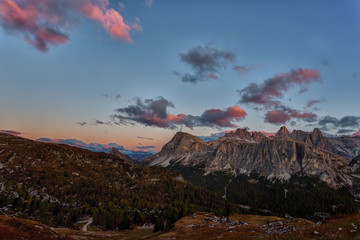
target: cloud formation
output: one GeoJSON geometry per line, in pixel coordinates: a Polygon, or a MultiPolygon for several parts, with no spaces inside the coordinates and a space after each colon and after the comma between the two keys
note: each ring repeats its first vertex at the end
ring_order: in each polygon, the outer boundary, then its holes
{"type": "Polygon", "coordinates": [[[185,82],[196,83],[200,81],[205,81],[213,79],[219,79],[218,74],[221,70],[225,68],[226,64],[231,63],[235,61],[235,54],[227,49],[220,49],[216,47],[204,46],[199,45],[190,49],[187,53],[180,53],[180,60],[185,63],[193,69],[193,73],[186,73],[182,75],[176,72],[177,74],[182,76],[182,81],[185,82]]]}
{"type": "Polygon", "coordinates": [[[84,17],[101,23],[103,27],[113,39],[125,40],[129,42],[133,42],[130,36],[130,30],[135,29],[139,29],[139,23],[133,26],[126,23],[121,15],[115,10],[109,7],[109,0],[47,0],[0,0],[0,26],[9,33],[22,35],[25,42],[31,45],[40,51],[44,52],[48,51],[50,47],[67,43],[70,39],[67,32],[71,28],[75,25],[77,19],[84,17]]]}
{"type": "Polygon", "coordinates": [[[360,129],[358,132],[353,134],[352,137],[360,137],[360,129]]]}
{"type": "Polygon", "coordinates": [[[323,130],[328,131],[329,129],[348,128],[355,129],[353,128],[358,128],[360,125],[360,116],[345,116],[339,119],[340,118],[333,117],[328,115],[320,119],[318,123],[323,130]]]}
{"type": "Polygon", "coordinates": [[[22,134],[22,133],[17,131],[11,130],[0,130],[1,133],[5,133],[10,134],[16,136],[18,136],[22,134]]]}
{"type": "Polygon", "coordinates": [[[99,120],[95,120],[92,122],[84,122],[86,121],[81,122],[77,122],[77,124],[78,124],[84,127],[84,126],[89,125],[105,125],[110,126],[112,125],[111,121],[106,121],[106,122],[99,120]]]}
{"type": "Polygon", "coordinates": [[[157,148],[155,146],[151,146],[148,145],[144,146],[138,146],[135,148],[142,150],[147,150],[157,148]]]}
{"type": "Polygon", "coordinates": [[[307,100],[306,107],[308,108],[312,107],[316,105],[327,101],[327,100],[323,98],[321,99],[312,99],[308,101],[307,100]]]}
{"type": "Polygon", "coordinates": [[[149,140],[154,140],[154,139],[149,137],[137,136],[138,139],[149,140]]]}
{"type": "Polygon", "coordinates": [[[347,129],[339,129],[337,132],[337,134],[347,134],[355,132],[353,131],[355,130],[347,129]]]}
{"type": "Polygon", "coordinates": [[[309,112],[300,113],[300,112],[294,109],[283,109],[281,110],[276,110],[268,111],[265,116],[265,121],[274,124],[278,125],[279,124],[284,124],[288,121],[294,118],[299,119],[301,119],[308,122],[314,122],[316,119],[316,114],[309,112]]]}
{"type": "Polygon", "coordinates": [[[136,103],[123,108],[119,108],[115,110],[117,112],[112,117],[116,124],[138,124],[155,127],[174,129],[180,126],[185,126],[189,128],[204,126],[211,127],[234,127],[238,126],[233,122],[241,120],[247,115],[244,110],[237,106],[232,106],[225,109],[206,109],[201,116],[193,116],[182,113],[175,115],[168,113],[168,108],[175,108],[174,104],[162,97],[159,97],[155,99],[146,99],[143,101],[139,98],[136,99],[136,103]]]}
{"type": "Polygon", "coordinates": [[[108,98],[112,100],[113,98],[117,101],[119,101],[121,99],[121,95],[118,93],[117,92],[114,96],[110,94],[103,94],[102,96],[106,98],[108,98]]]}
{"type": "Polygon", "coordinates": [[[272,77],[267,79],[260,84],[254,83],[249,84],[248,86],[238,91],[241,97],[239,103],[261,105],[268,109],[272,107],[277,107],[281,105],[279,99],[283,97],[284,92],[288,91],[292,87],[298,85],[303,87],[314,82],[321,82],[320,78],[320,74],[318,70],[314,69],[304,69],[300,68],[298,69],[294,69],[289,72],[278,74],[272,77]]]}
{"type": "Polygon", "coordinates": [[[240,65],[235,65],[234,67],[233,65],[233,70],[237,72],[240,76],[247,74],[252,71],[256,69],[261,66],[255,65],[248,66],[240,65]]]}

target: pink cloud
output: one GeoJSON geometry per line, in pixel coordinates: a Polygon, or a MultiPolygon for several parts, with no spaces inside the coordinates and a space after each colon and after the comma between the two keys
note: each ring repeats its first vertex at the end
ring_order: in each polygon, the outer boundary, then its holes
{"type": "Polygon", "coordinates": [[[233,121],[242,119],[248,114],[243,109],[237,106],[230,106],[232,107],[228,107],[226,110],[218,109],[208,109],[201,115],[201,119],[205,122],[209,123],[211,125],[216,125],[222,127],[237,127],[237,125],[233,123],[233,121]]]}
{"type": "Polygon", "coordinates": [[[266,113],[265,118],[267,122],[272,123],[276,123],[274,124],[280,123],[284,123],[291,119],[291,116],[283,111],[274,110],[266,113]]]}
{"type": "Polygon", "coordinates": [[[317,116],[313,113],[309,112],[301,113],[296,110],[292,109],[287,109],[285,110],[275,110],[267,112],[265,116],[265,121],[271,123],[275,124],[279,124],[281,123],[283,124],[293,118],[303,119],[309,121],[310,121],[316,117],[317,116]]]}
{"type": "Polygon", "coordinates": [[[39,1],[39,5],[44,4],[43,8],[37,7],[31,4],[37,1],[22,2],[21,6],[15,0],[2,0],[0,3],[0,23],[6,30],[23,32],[25,41],[41,51],[48,51],[50,45],[57,45],[65,43],[69,41],[69,37],[60,30],[62,25],[59,20],[59,14],[53,13],[48,13],[44,10],[48,4],[46,0],[39,1]],[[54,23],[59,23],[60,26],[56,27],[51,26],[54,23]],[[51,24],[43,24],[42,21],[46,21],[51,24]],[[48,14],[54,14],[53,18],[48,14]]]}
{"type": "Polygon", "coordinates": [[[89,3],[84,4],[82,7],[83,13],[84,11],[85,16],[91,19],[96,20],[102,22],[103,22],[105,17],[104,14],[103,10],[100,7],[93,4],[89,2],[89,3]]]}
{"type": "Polygon", "coordinates": [[[218,76],[212,73],[211,73],[207,75],[209,76],[208,77],[212,79],[218,79],[218,76]]]}
{"type": "Polygon", "coordinates": [[[301,113],[296,110],[291,110],[290,112],[290,116],[293,118],[302,118],[306,119],[315,117],[315,114],[310,112],[301,113]]]}
{"type": "MultiPolygon", "coordinates": [[[[122,39],[127,41],[132,42],[130,35],[131,26],[124,22],[123,17],[115,10],[111,8],[108,8],[109,3],[106,1],[99,5],[96,5],[89,2],[83,5],[82,9],[86,17],[99,22],[103,25],[104,29],[108,32],[113,39],[122,39]]],[[[136,24],[134,29],[139,29],[140,24],[136,24]]]]}
{"type": "Polygon", "coordinates": [[[352,137],[355,137],[359,136],[360,138],[360,129],[358,132],[353,134],[352,137]]]}
{"type": "Polygon", "coordinates": [[[232,106],[227,109],[227,115],[231,117],[238,118],[243,118],[248,114],[243,109],[237,106],[232,106]]]}
{"type": "Polygon", "coordinates": [[[66,31],[73,27],[78,19],[83,17],[88,18],[101,23],[107,33],[114,39],[132,42],[130,35],[130,30],[141,30],[142,28],[137,19],[134,24],[130,25],[125,22],[121,14],[109,6],[109,0],[64,0],[60,1],[54,0],[0,0],[0,25],[8,32],[21,34],[26,42],[43,52],[48,51],[50,47],[67,43],[70,39],[66,31]]]}
{"type": "Polygon", "coordinates": [[[241,98],[240,102],[247,104],[251,103],[265,106],[267,108],[274,107],[278,107],[281,103],[275,98],[281,98],[285,92],[289,90],[292,86],[299,85],[303,86],[315,82],[321,82],[320,76],[320,72],[316,69],[300,69],[295,69],[285,73],[277,74],[260,84],[254,83],[251,84],[247,87],[239,91],[241,98]]]}
{"type": "Polygon", "coordinates": [[[174,108],[174,104],[162,97],[159,97],[155,99],[147,99],[144,101],[138,98],[136,104],[127,106],[127,107],[116,109],[117,114],[114,114],[112,117],[116,124],[133,124],[137,123],[142,125],[173,129],[183,125],[191,129],[194,127],[237,127],[237,125],[233,122],[241,120],[247,115],[243,109],[237,106],[232,106],[225,109],[207,109],[199,116],[195,116],[182,113],[176,115],[168,113],[168,108],[170,107],[174,108]]]}

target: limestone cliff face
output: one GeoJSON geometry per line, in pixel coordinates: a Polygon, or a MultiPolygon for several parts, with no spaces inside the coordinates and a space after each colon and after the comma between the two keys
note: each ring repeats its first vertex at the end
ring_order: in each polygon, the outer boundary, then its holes
{"type": "Polygon", "coordinates": [[[286,127],[287,126],[284,126],[280,128],[280,129],[275,136],[279,137],[283,137],[291,135],[290,134],[290,133],[286,127]]]}
{"type": "Polygon", "coordinates": [[[188,166],[199,166],[204,167],[207,173],[215,171],[226,171],[234,174],[239,173],[243,173],[247,174],[254,172],[262,176],[272,178],[289,179],[292,175],[300,172],[310,175],[318,176],[322,180],[334,187],[352,184],[352,177],[350,176],[349,159],[343,157],[319,147],[315,146],[326,143],[320,131],[316,129],[311,133],[300,131],[289,132],[285,126],[279,130],[275,137],[268,138],[260,133],[252,133],[247,131],[247,129],[238,129],[234,132],[228,133],[223,137],[215,141],[207,143],[196,137],[186,133],[177,133],[170,142],[165,145],[159,153],[147,159],[146,162],[151,166],[160,165],[165,167],[176,163],[188,166]]]}
{"type": "Polygon", "coordinates": [[[286,135],[295,140],[302,141],[317,147],[331,152],[350,159],[359,155],[360,155],[360,138],[345,136],[338,137],[334,138],[330,138],[324,137],[322,133],[319,129],[315,128],[312,132],[306,132],[299,130],[295,130],[290,134],[286,135]]]}
{"type": "Polygon", "coordinates": [[[258,142],[266,138],[266,136],[259,132],[250,132],[245,128],[242,129],[240,128],[236,130],[237,131],[226,133],[225,136],[222,138],[225,139],[240,140],[250,142],[258,142]]]}
{"type": "Polygon", "coordinates": [[[164,145],[162,149],[159,153],[144,160],[144,164],[147,164],[151,166],[159,165],[165,167],[172,163],[179,162],[183,164],[190,165],[196,165],[201,163],[201,158],[213,149],[205,142],[199,138],[190,134],[182,132],[178,132],[171,140],[171,141],[164,145]]]}

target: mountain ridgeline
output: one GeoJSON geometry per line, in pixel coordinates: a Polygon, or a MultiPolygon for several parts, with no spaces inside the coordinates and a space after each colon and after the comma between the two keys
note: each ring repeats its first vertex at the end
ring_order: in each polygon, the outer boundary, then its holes
{"type": "Polygon", "coordinates": [[[218,193],[236,203],[247,208],[260,209],[282,215],[289,214],[295,216],[311,218],[315,212],[319,212],[354,211],[358,208],[354,198],[359,196],[359,163],[356,161],[349,165],[352,158],[360,154],[360,137],[348,137],[330,138],[324,137],[320,130],[315,128],[313,132],[307,132],[296,130],[290,133],[286,127],[282,127],[275,136],[267,137],[259,132],[250,132],[246,129],[237,129],[214,141],[205,142],[195,136],[181,132],[177,133],[162,149],[159,153],[145,160],[145,164],[149,166],[161,166],[177,170],[190,182],[218,193]]]}
{"type": "Polygon", "coordinates": [[[169,226],[180,218],[196,211],[211,211],[221,215],[227,215],[234,209],[233,205],[216,194],[193,185],[185,181],[179,173],[162,167],[144,168],[138,167],[133,164],[130,158],[115,152],[111,154],[93,152],[68,145],[38,142],[6,134],[0,133],[0,213],[25,218],[35,219],[51,226],[62,226],[73,227],[78,220],[87,216],[92,216],[94,225],[104,229],[126,229],[135,224],[155,223],[155,230],[160,230],[169,226]]]}

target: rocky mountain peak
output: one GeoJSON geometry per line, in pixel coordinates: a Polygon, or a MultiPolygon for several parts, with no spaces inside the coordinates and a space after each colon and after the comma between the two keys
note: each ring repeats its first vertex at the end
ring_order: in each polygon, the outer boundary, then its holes
{"type": "Polygon", "coordinates": [[[209,147],[208,144],[199,138],[188,133],[182,132],[177,132],[174,137],[170,140],[170,142],[165,145],[164,145],[163,149],[169,150],[172,149],[176,149],[180,151],[207,151],[209,147]]]}
{"type": "Polygon", "coordinates": [[[193,143],[198,143],[202,145],[207,145],[204,141],[199,138],[188,133],[182,132],[177,132],[167,145],[174,145],[174,146],[178,145],[187,146],[195,144],[193,143]]]}
{"type": "Polygon", "coordinates": [[[112,149],[109,153],[109,154],[120,158],[127,161],[132,162],[133,162],[133,159],[130,157],[126,155],[121,153],[119,150],[114,147],[112,147],[112,149]]]}
{"type": "Polygon", "coordinates": [[[281,137],[289,135],[290,133],[287,128],[286,126],[282,126],[278,132],[277,132],[276,136],[281,136],[281,137]]]}
{"type": "Polygon", "coordinates": [[[315,145],[317,145],[317,143],[318,143],[323,139],[323,135],[321,131],[317,128],[314,128],[314,129],[311,136],[312,143],[315,145]]]}
{"type": "Polygon", "coordinates": [[[148,164],[151,166],[160,165],[164,167],[168,166],[172,161],[176,161],[184,159],[184,156],[188,156],[192,155],[196,156],[200,154],[205,153],[211,150],[211,147],[205,142],[199,138],[190,134],[183,132],[177,132],[171,140],[166,144],[162,148],[160,152],[144,160],[144,164],[148,164]]]}
{"type": "Polygon", "coordinates": [[[243,140],[249,141],[252,142],[258,142],[267,137],[260,132],[250,132],[246,129],[248,128],[239,128],[234,132],[230,132],[225,134],[224,139],[243,140]]]}
{"type": "Polygon", "coordinates": [[[224,137],[227,138],[236,138],[245,139],[251,137],[251,133],[249,132],[248,132],[247,128],[240,128],[236,129],[236,131],[234,131],[226,133],[224,137]]]}

